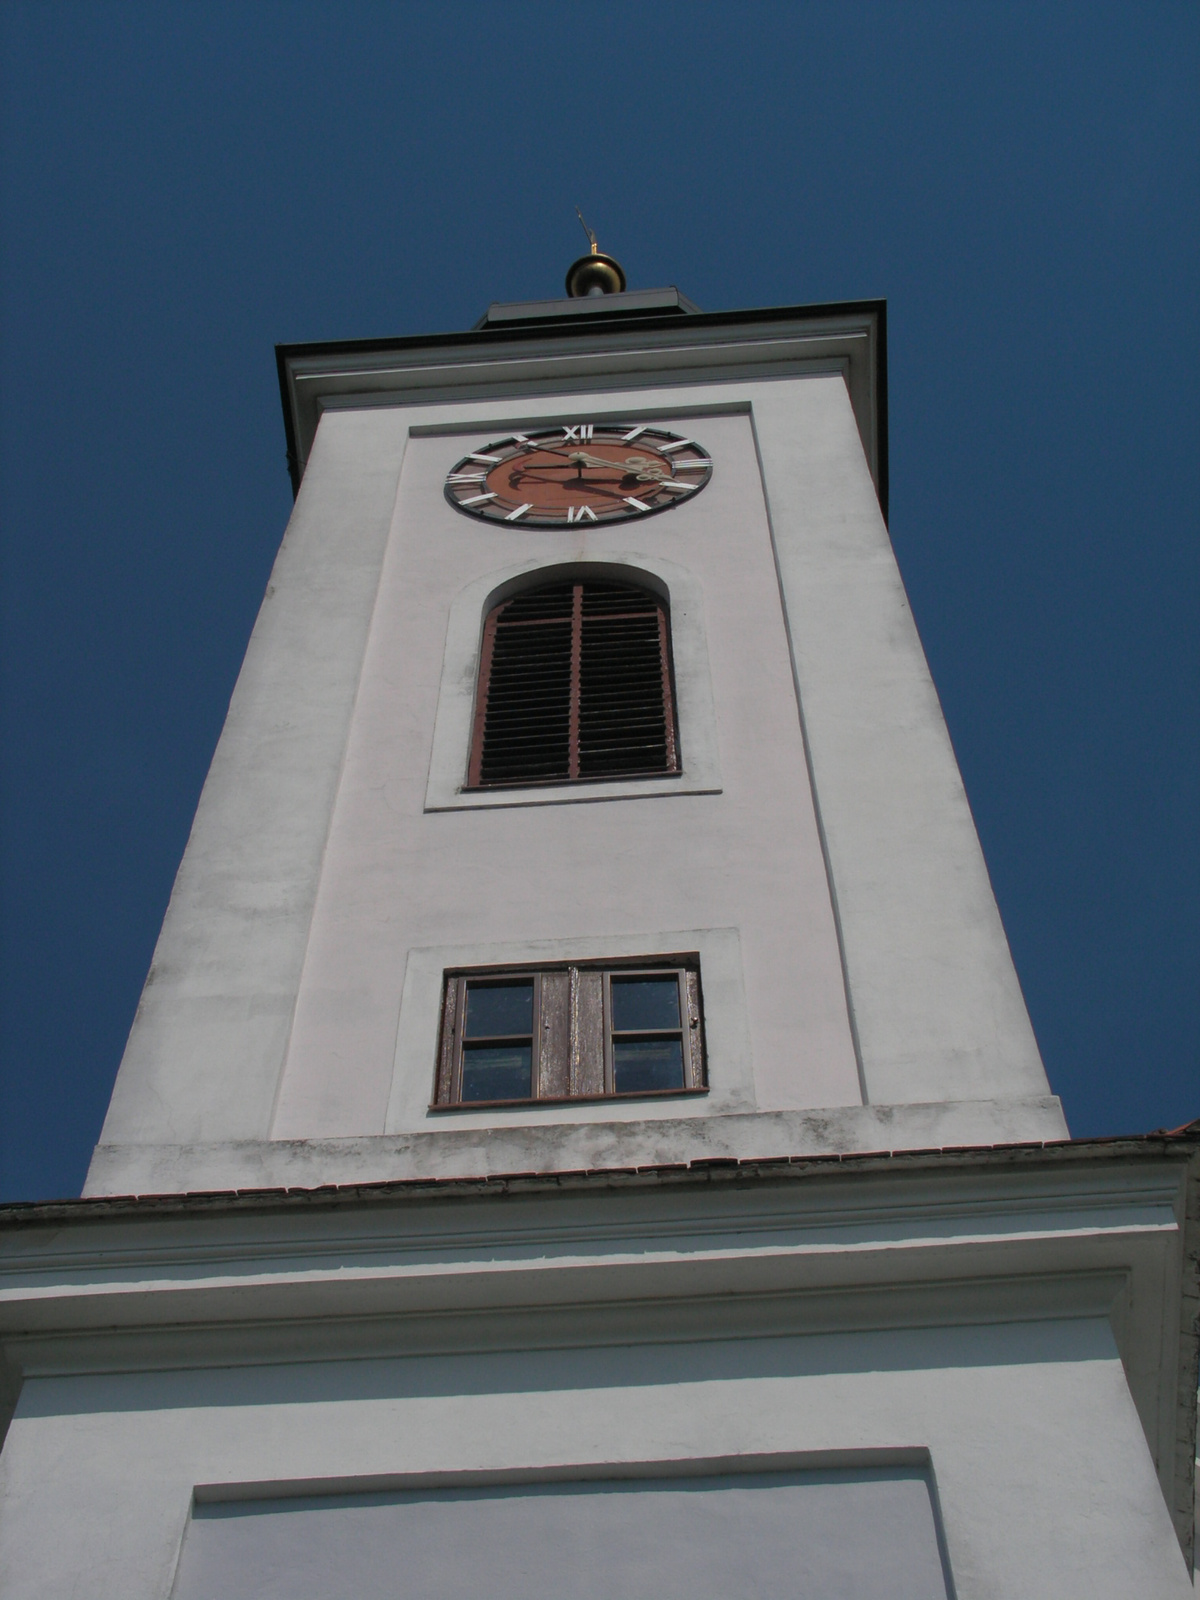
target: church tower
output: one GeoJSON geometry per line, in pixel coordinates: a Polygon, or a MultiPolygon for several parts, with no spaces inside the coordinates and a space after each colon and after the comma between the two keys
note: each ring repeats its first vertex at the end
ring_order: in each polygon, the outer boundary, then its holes
{"type": "Polygon", "coordinates": [[[673,290],[496,306],[469,336],[281,349],[278,360],[298,499],[204,794],[90,1175],[88,1194],[327,1183],[1053,1139],[1067,1132],[1042,1068],[943,721],[886,534],[883,304],[702,316],[673,290]],[[689,1057],[621,1079],[625,969],[685,973],[692,997],[640,987],[637,1005],[666,1006],[689,1057]],[[494,1005],[518,1005],[522,1082],[487,1090],[462,1031],[489,975],[494,1005]]]}
{"type": "Polygon", "coordinates": [[[86,1570],[92,1595],[346,1597],[730,1595],[1107,1596],[1190,1594],[1195,1345],[1183,1230],[1196,1141],[1169,1137],[1073,1144],[1045,1077],[943,719],[888,538],[885,308],[882,301],[704,315],[676,290],[629,291],[618,263],[594,250],[571,268],[565,299],[494,306],[469,334],[280,347],[277,360],[296,502],[214,758],[81,1201],[6,1213],[4,1350],[15,1409],[4,1452],[0,1531],[18,1596],[64,1592],[86,1570]]]}

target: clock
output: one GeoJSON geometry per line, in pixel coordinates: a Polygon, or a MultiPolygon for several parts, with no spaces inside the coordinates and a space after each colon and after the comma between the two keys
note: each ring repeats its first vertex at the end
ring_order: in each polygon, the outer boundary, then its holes
{"type": "Polygon", "coordinates": [[[619,522],[671,509],[693,498],[710,481],[712,457],[694,440],[651,425],[583,423],[511,435],[465,456],[447,473],[445,496],[458,511],[486,520],[541,528],[619,522]]]}

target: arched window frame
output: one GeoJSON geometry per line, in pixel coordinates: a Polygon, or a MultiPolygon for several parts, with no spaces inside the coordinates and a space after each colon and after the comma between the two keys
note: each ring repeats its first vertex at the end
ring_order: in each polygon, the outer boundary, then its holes
{"type": "Polygon", "coordinates": [[[716,719],[705,623],[705,598],[698,576],[686,566],[640,550],[548,564],[531,558],[495,569],[468,582],[452,599],[448,612],[424,808],[428,812],[534,805],[586,803],[610,799],[721,793],[722,787],[716,719]],[[578,575],[603,577],[650,586],[668,602],[671,617],[676,719],[682,768],[677,774],[586,783],[472,790],[466,786],[484,623],[493,606],[530,584],[578,575]]]}
{"type": "Polygon", "coordinates": [[[663,759],[661,766],[623,766],[619,757],[613,760],[610,770],[585,771],[588,713],[599,708],[585,704],[585,685],[589,669],[588,657],[594,649],[598,657],[591,668],[603,667],[602,646],[595,643],[597,628],[627,621],[634,635],[648,618],[648,610],[634,602],[625,612],[607,610],[588,616],[588,592],[614,586],[612,578],[602,579],[587,573],[564,579],[560,576],[539,583],[536,578],[514,590],[490,609],[484,624],[467,781],[468,790],[608,781],[673,776],[681,771],[673,678],[669,601],[652,586],[634,581],[634,574],[622,575],[618,584],[653,605],[657,630],[657,672],[643,684],[662,711],[663,759]],[[485,738],[492,702],[493,668],[499,628],[512,628],[517,638],[537,630],[569,627],[568,683],[559,685],[566,693],[566,773],[547,778],[488,778],[485,772],[485,738]],[[548,590],[564,588],[571,586],[569,616],[506,621],[505,612],[515,601],[548,590]]]}

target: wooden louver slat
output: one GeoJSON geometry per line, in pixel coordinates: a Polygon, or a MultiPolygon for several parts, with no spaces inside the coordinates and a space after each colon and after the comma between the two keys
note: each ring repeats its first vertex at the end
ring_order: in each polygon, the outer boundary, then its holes
{"type": "Polygon", "coordinates": [[[676,772],[678,763],[671,685],[669,624],[665,604],[653,592],[631,584],[559,582],[524,591],[492,610],[485,627],[468,787],[528,785],[676,772]]]}

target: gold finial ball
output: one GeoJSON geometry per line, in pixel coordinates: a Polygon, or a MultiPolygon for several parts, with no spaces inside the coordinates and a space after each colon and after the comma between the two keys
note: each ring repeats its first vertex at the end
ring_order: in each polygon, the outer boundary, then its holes
{"type": "Polygon", "coordinates": [[[569,297],[584,297],[622,292],[626,289],[626,277],[623,269],[615,259],[596,250],[576,260],[569,269],[566,276],[566,287],[569,297]]]}

